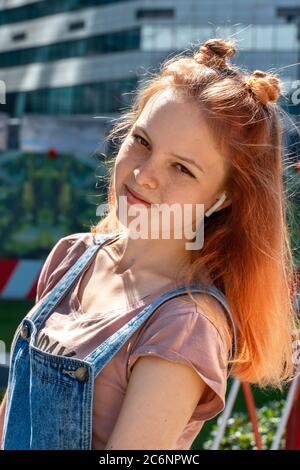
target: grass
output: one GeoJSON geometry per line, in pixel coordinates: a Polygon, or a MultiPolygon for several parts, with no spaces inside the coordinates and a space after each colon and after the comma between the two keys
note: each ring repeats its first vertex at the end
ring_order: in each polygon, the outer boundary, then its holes
{"type": "Polygon", "coordinates": [[[29,311],[34,305],[34,301],[18,301],[0,300],[0,339],[5,342],[6,347],[6,351],[9,352],[12,340],[17,327],[22,320],[29,311]]]}
{"type": "MultiPolygon", "coordinates": [[[[277,390],[265,389],[261,389],[256,386],[252,385],[252,389],[256,406],[257,409],[262,407],[272,400],[280,401],[279,400],[286,397],[287,390],[281,393],[277,390]]],[[[214,418],[205,422],[201,430],[196,438],[193,443],[192,449],[197,450],[203,449],[203,445],[208,439],[211,432],[212,428],[217,422],[217,421],[220,416],[220,414],[214,418]]],[[[246,412],[246,407],[242,387],[240,387],[235,404],[233,410],[235,412],[246,412]]],[[[232,378],[229,378],[226,396],[227,397],[231,387],[232,382],[232,378]]]]}

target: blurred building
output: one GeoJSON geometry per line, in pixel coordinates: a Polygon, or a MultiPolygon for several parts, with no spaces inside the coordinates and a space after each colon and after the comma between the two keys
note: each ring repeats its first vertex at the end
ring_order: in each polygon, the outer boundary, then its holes
{"type": "Polygon", "coordinates": [[[130,91],[134,90],[147,71],[156,69],[164,58],[216,36],[236,38],[239,51],[232,61],[248,68],[281,69],[281,76],[288,86],[297,78],[298,71],[297,66],[284,67],[299,61],[299,45],[297,20],[299,24],[299,0],[72,0],[0,0],[0,79],[5,84],[6,103],[0,103],[0,111],[8,113],[11,118],[17,119],[26,114],[57,116],[96,116],[109,117],[116,116],[131,100],[130,91]],[[294,8],[292,13],[279,12],[281,8],[294,8]]]}

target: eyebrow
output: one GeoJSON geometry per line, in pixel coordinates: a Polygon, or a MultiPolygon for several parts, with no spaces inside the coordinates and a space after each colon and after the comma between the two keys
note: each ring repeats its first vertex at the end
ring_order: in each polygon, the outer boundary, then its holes
{"type": "MultiPolygon", "coordinates": [[[[180,159],[189,163],[195,166],[203,173],[205,173],[205,172],[201,165],[197,163],[193,160],[187,157],[184,157],[172,152],[170,152],[170,155],[174,156],[176,158],[180,159]]],[[[143,126],[139,125],[134,125],[132,131],[139,130],[141,130],[145,134],[148,139],[148,140],[152,141],[151,140],[143,126]]]]}

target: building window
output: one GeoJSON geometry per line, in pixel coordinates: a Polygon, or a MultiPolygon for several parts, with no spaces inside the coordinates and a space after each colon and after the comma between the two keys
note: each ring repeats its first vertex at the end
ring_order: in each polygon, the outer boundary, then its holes
{"type": "Polygon", "coordinates": [[[2,111],[8,113],[12,117],[20,117],[24,114],[29,113],[34,113],[50,115],[70,115],[83,114],[96,115],[99,113],[118,113],[130,104],[131,94],[137,87],[137,78],[135,78],[105,81],[101,82],[64,87],[41,89],[31,91],[27,91],[7,93],[6,104],[2,106],[2,111]]]}
{"type": "Polygon", "coordinates": [[[0,21],[0,25],[5,25],[47,16],[65,12],[69,12],[90,7],[99,7],[99,6],[117,3],[124,3],[132,0],[50,0],[47,1],[43,0],[13,8],[1,9],[0,21]]]}
{"type": "Polygon", "coordinates": [[[217,29],[219,35],[225,38],[235,36],[239,37],[239,46],[241,51],[296,51],[299,43],[297,39],[297,25],[293,24],[251,25],[239,25],[211,27],[200,25],[195,26],[190,24],[186,25],[182,24],[178,25],[172,24],[152,24],[150,23],[141,25],[141,32],[140,49],[147,51],[163,50],[167,51],[174,50],[181,50],[191,46],[191,42],[195,45],[203,42],[215,36],[215,29],[217,29]]]}
{"type": "Polygon", "coordinates": [[[34,63],[41,63],[76,57],[84,57],[95,55],[140,49],[140,28],[136,28],[131,30],[127,30],[111,33],[60,42],[43,46],[0,52],[0,68],[6,68],[34,63]]]}
{"type": "Polygon", "coordinates": [[[24,40],[26,37],[26,33],[24,32],[13,33],[11,40],[12,38],[12,41],[16,41],[15,42],[24,40]]]}
{"type": "Polygon", "coordinates": [[[82,20],[78,20],[80,21],[75,21],[70,23],[68,26],[68,30],[71,31],[76,31],[85,27],[85,22],[82,20]]]}
{"type": "Polygon", "coordinates": [[[151,18],[152,19],[157,18],[161,19],[164,18],[174,18],[175,14],[175,13],[174,9],[137,9],[135,13],[136,19],[142,19],[147,18],[147,19],[151,18]]]}

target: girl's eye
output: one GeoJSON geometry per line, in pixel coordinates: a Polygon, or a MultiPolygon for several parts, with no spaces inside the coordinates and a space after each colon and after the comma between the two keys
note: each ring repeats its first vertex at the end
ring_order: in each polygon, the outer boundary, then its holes
{"type": "Polygon", "coordinates": [[[175,166],[179,165],[181,167],[185,170],[184,171],[180,171],[183,173],[190,176],[190,177],[195,178],[195,176],[183,165],[179,163],[176,163],[175,166]]]}
{"type": "Polygon", "coordinates": [[[138,141],[138,139],[140,139],[148,145],[148,142],[141,136],[137,134],[132,134],[132,135],[134,139],[134,140],[138,141]]]}
{"type": "MultiPolygon", "coordinates": [[[[188,175],[193,178],[195,178],[195,176],[183,165],[179,163],[176,163],[175,166],[179,165],[185,171],[181,171],[181,173],[188,175]]],[[[133,137],[135,141],[138,141],[138,139],[141,139],[142,142],[146,143],[147,146],[148,144],[148,142],[141,136],[137,134],[132,134],[132,138],[133,137]]]]}

